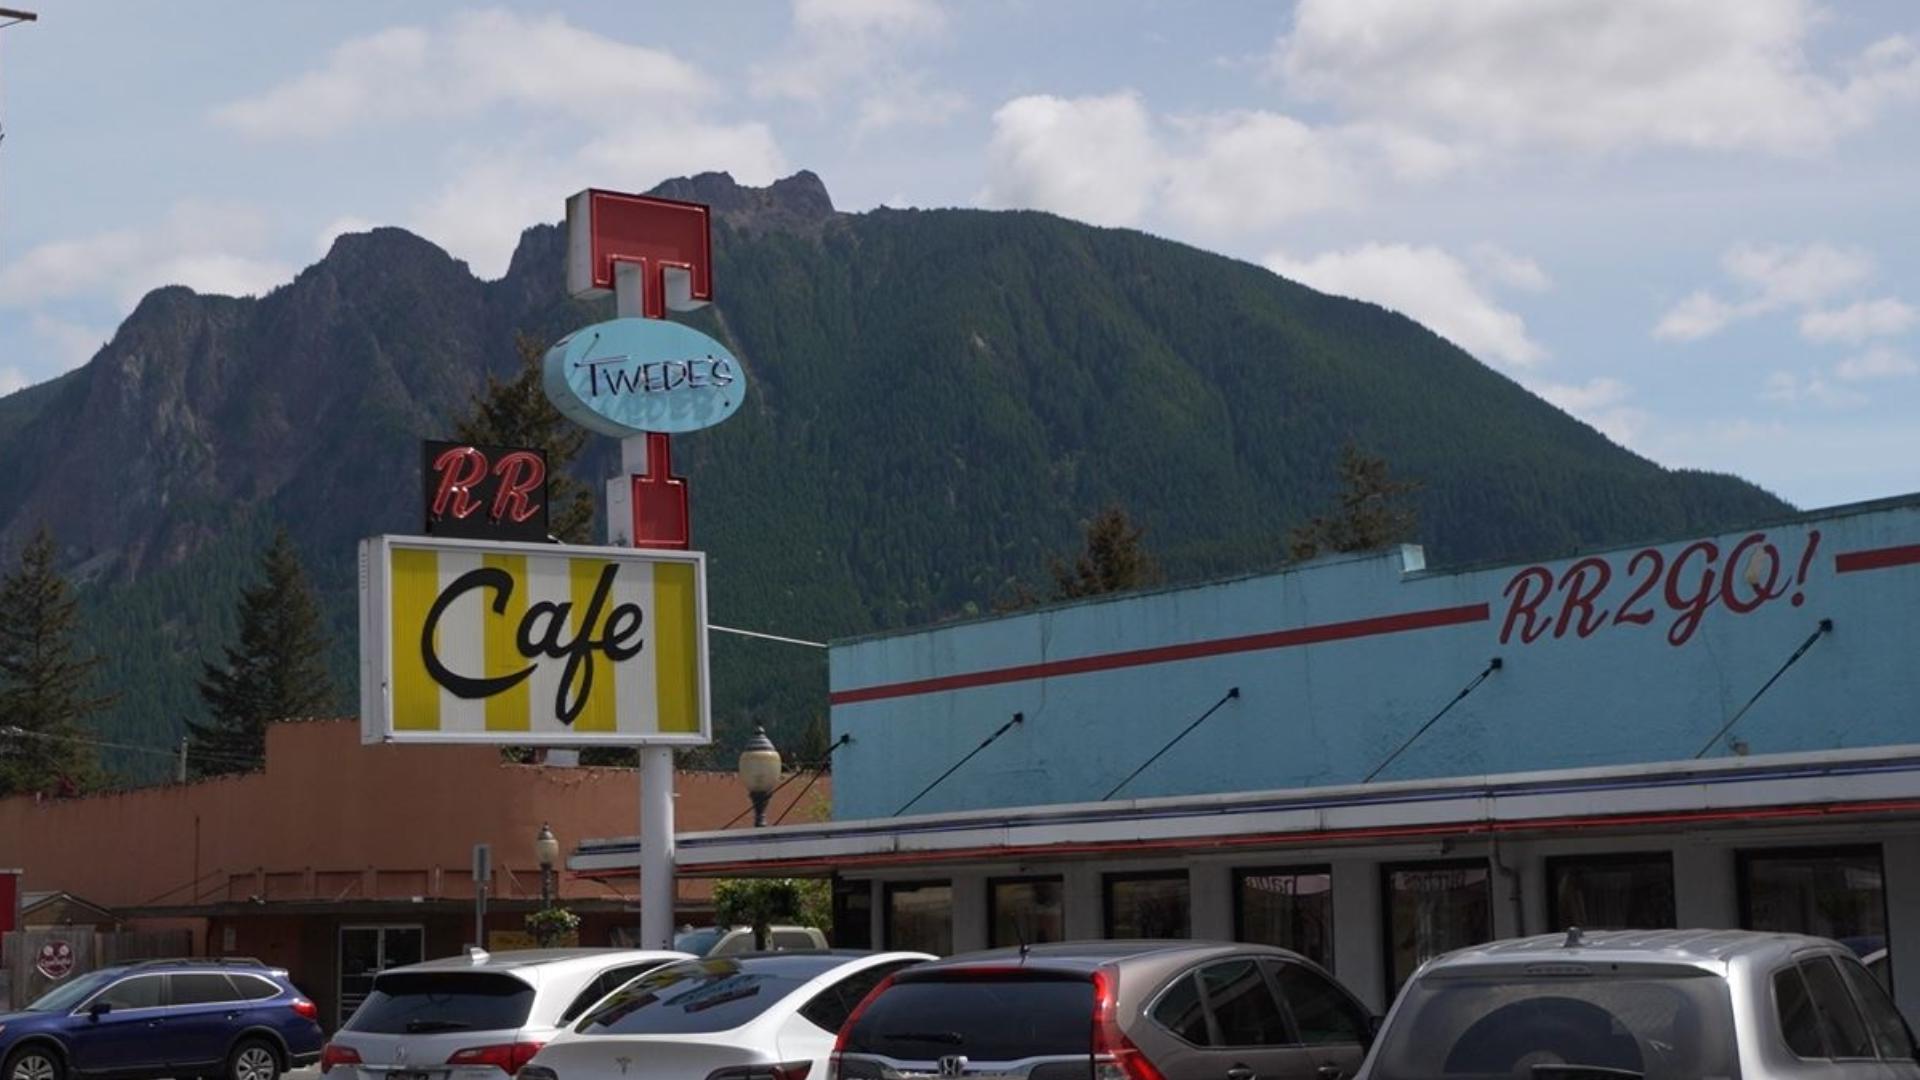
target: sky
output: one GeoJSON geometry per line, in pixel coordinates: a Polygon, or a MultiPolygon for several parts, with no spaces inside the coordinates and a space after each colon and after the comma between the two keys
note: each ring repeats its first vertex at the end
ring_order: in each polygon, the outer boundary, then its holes
{"type": "Polygon", "coordinates": [[[40,22],[0,30],[0,396],[86,363],[147,290],[167,283],[234,295],[266,293],[321,256],[339,233],[395,224],[427,236],[489,279],[501,275],[522,228],[562,217],[565,196],[586,186],[643,191],[668,177],[718,169],[756,186],[806,167],[822,176],[838,207],[1034,207],[1103,226],[1136,228],[1250,261],[1324,291],[1367,299],[1406,313],[1630,449],[1664,464],[1735,472],[1806,508],[1920,491],[1920,3],[1870,0],[1318,0],[1181,4],[1130,0],[806,0],[479,5],[424,2],[103,4],[39,0],[40,22]]]}

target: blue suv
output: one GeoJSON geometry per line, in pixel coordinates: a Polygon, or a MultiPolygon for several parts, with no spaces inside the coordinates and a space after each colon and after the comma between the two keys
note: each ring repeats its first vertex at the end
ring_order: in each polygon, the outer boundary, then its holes
{"type": "Polygon", "coordinates": [[[248,960],[148,961],[97,970],[55,988],[19,1012],[0,1016],[0,1080],[143,1080],[162,1077],[277,1080],[285,1070],[318,1061],[323,1041],[315,1006],[288,981],[286,972],[248,960]]]}

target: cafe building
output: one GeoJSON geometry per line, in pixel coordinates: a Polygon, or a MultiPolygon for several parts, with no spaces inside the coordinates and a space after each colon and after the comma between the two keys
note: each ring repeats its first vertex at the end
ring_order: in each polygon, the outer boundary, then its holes
{"type": "MultiPolygon", "coordinates": [[[[1682,537],[1513,565],[1428,569],[1418,546],[1323,558],[1275,572],[1095,599],[839,643],[830,650],[831,724],[836,739],[832,822],[678,835],[676,856],[682,876],[831,875],[838,944],[951,952],[1073,937],[1190,937],[1275,943],[1312,956],[1378,1008],[1425,959],[1478,941],[1568,927],[1743,927],[1816,933],[1851,944],[1915,1017],[1920,1008],[1920,495],[1830,509],[1709,536],[1682,537]]],[[[619,880],[634,873],[637,840],[615,837],[581,843],[568,864],[579,877],[619,880]]]]}

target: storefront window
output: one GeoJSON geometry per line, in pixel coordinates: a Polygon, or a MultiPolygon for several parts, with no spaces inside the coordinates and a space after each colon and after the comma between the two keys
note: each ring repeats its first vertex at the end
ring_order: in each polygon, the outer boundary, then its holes
{"type": "Polygon", "coordinates": [[[854,881],[837,877],[833,879],[832,902],[833,944],[840,948],[868,949],[872,947],[872,883],[864,880],[854,881]]]}
{"type": "Polygon", "coordinates": [[[1238,941],[1270,945],[1290,949],[1331,970],[1333,955],[1331,888],[1330,871],[1325,867],[1240,869],[1235,871],[1235,936],[1238,941]]]}
{"type": "Polygon", "coordinates": [[[1063,941],[1063,885],[1061,877],[1035,877],[989,881],[988,891],[991,933],[990,944],[995,947],[1063,941]]]}
{"type": "Polygon", "coordinates": [[[1880,847],[1870,846],[1746,851],[1738,856],[1742,926],[1749,929],[1810,934],[1830,938],[1850,947],[1884,986],[1891,987],[1883,871],[1880,847]]]}
{"type": "Polygon", "coordinates": [[[1558,931],[1572,926],[1587,929],[1664,929],[1676,927],[1672,857],[1668,852],[1552,857],[1546,861],[1550,929],[1558,931]]]}
{"type": "Polygon", "coordinates": [[[887,902],[887,945],[889,949],[928,952],[939,956],[952,953],[952,888],[948,881],[917,883],[889,883],[886,888],[887,902]]]}
{"type": "Polygon", "coordinates": [[[1390,865],[1383,868],[1388,938],[1389,982],[1394,994],[1424,961],[1452,950],[1492,940],[1491,881],[1486,863],[1477,860],[1390,865]]]}
{"type": "Polygon", "coordinates": [[[1188,875],[1183,871],[1148,874],[1109,874],[1103,879],[1107,936],[1116,939],[1187,938],[1190,934],[1190,896],[1188,875]]]}

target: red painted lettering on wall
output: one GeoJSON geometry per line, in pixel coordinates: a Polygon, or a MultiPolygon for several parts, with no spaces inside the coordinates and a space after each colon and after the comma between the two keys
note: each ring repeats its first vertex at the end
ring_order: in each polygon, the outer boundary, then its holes
{"type": "Polygon", "coordinates": [[[1796,607],[1804,603],[1804,586],[1820,536],[1819,530],[1809,530],[1804,538],[1795,571],[1789,572],[1781,547],[1762,532],[1749,533],[1725,552],[1711,539],[1691,542],[1670,557],[1657,548],[1640,549],[1618,567],[1607,557],[1593,556],[1576,561],[1557,577],[1546,566],[1530,566],[1516,572],[1502,591],[1508,605],[1500,636],[1501,643],[1531,644],[1550,632],[1556,640],[1571,635],[1584,640],[1605,627],[1648,626],[1667,615],[1665,639],[1676,648],[1690,642],[1716,605],[1734,616],[1749,614],[1783,597],[1796,607]]]}

